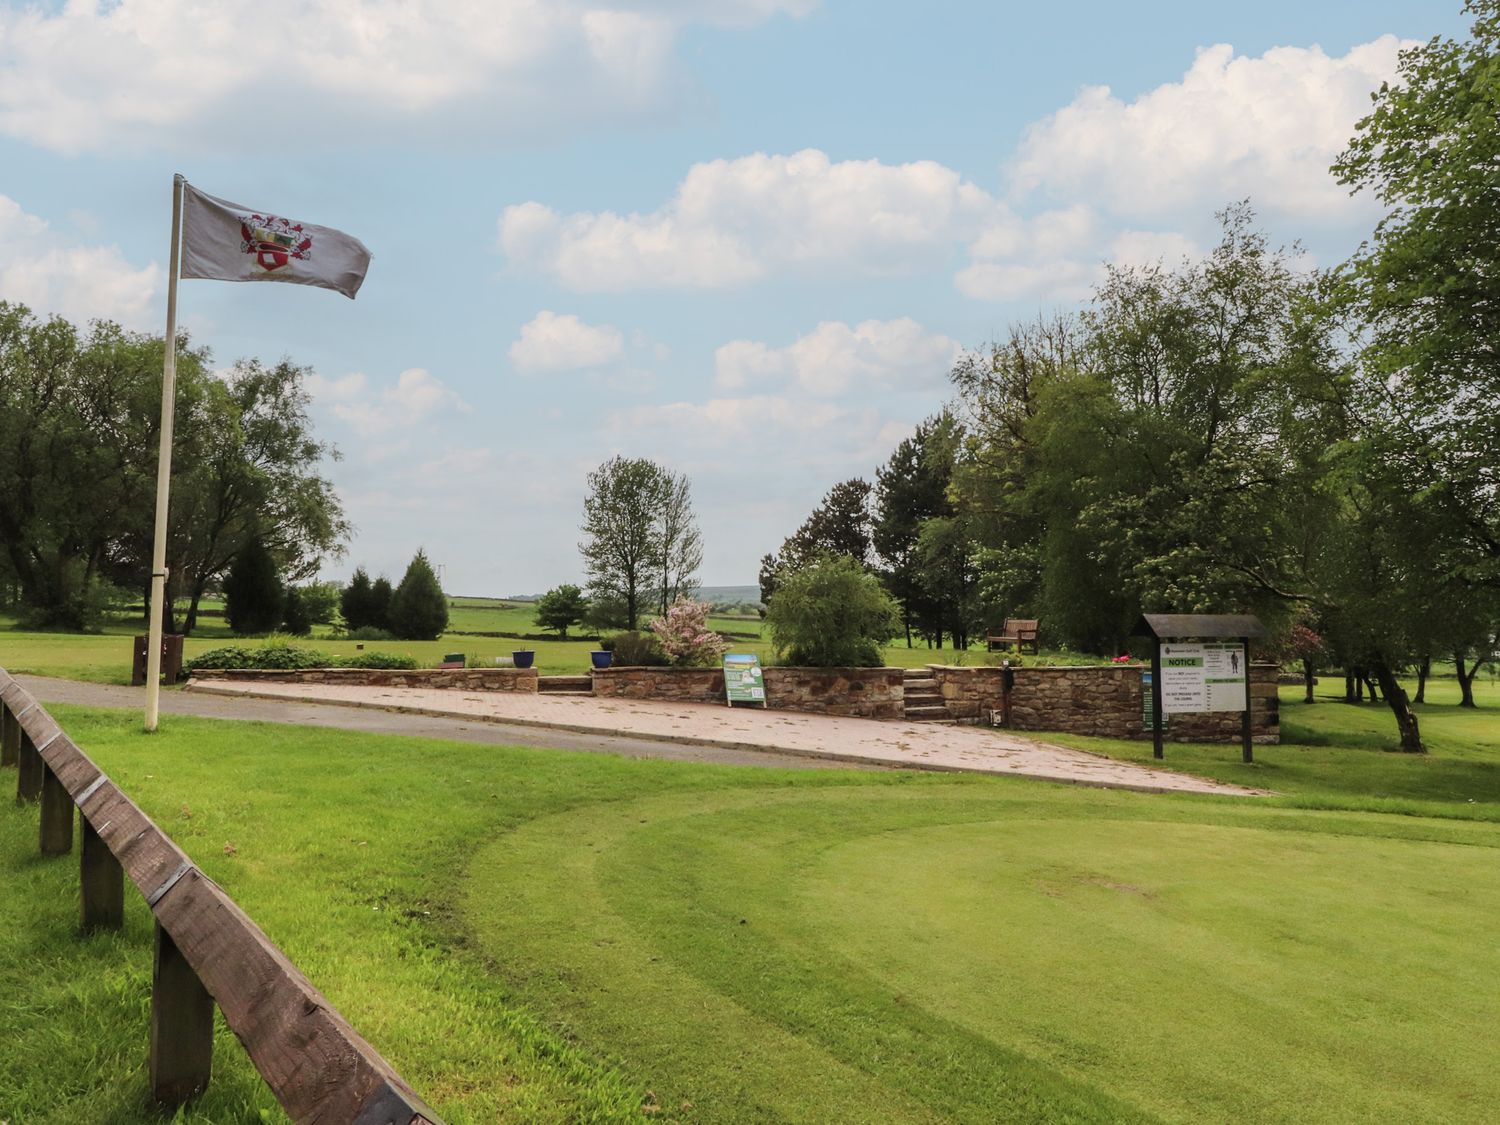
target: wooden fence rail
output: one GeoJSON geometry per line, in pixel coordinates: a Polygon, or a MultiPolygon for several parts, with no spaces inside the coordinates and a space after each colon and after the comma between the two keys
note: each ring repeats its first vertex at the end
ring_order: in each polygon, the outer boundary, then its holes
{"type": "Polygon", "coordinates": [[[210,1078],[215,1003],[281,1105],[295,1121],[335,1125],[442,1125],[439,1119],[238,906],[79,749],[53,719],[4,669],[0,669],[0,767],[17,766],[17,801],[40,803],[39,849],[43,855],[58,856],[72,852],[74,806],[80,817],[80,925],[84,931],[122,926],[124,876],[143,894],[156,919],[149,1066],[153,1096],[166,1106],[180,1104],[204,1090],[210,1078]]]}

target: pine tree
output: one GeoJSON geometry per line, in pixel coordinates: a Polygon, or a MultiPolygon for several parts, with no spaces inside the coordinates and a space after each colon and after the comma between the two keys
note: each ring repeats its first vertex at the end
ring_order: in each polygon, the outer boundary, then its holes
{"type": "Polygon", "coordinates": [[[226,603],[225,615],[232,632],[242,635],[266,633],[275,629],[282,619],[283,590],[275,562],[261,538],[257,537],[250,540],[236,557],[224,582],[224,591],[226,603]]]}
{"type": "Polygon", "coordinates": [[[342,592],[340,598],[340,610],[346,629],[353,631],[372,625],[371,612],[372,593],[370,578],[363,567],[358,567],[349,584],[342,592]]]}
{"type": "Polygon", "coordinates": [[[391,608],[393,596],[393,590],[390,580],[383,575],[374,581],[371,587],[368,618],[367,624],[371,627],[391,631],[391,608]]]}
{"type": "Polygon", "coordinates": [[[294,587],[288,587],[285,593],[282,611],[281,631],[294,636],[306,636],[311,633],[312,623],[307,606],[299,590],[294,587]]]}
{"type": "Polygon", "coordinates": [[[436,640],[446,628],[448,621],[448,608],[447,599],[439,584],[435,573],[423,550],[419,550],[393,594],[390,605],[389,628],[398,638],[414,640],[436,640]]]}

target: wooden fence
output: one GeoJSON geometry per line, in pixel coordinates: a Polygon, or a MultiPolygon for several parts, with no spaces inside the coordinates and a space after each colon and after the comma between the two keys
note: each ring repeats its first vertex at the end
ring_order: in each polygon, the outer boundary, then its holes
{"type": "Polygon", "coordinates": [[[80,822],[80,924],[83,931],[122,927],[126,874],[144,897],[156,920],[149,1044],[150,1085],[155,1099],[168,1107],[190,1100],[207,1086],[211,1071],[215,1003],[273,1093],[294,1121],[359,1125],[443,1125],[438,1118],[237,905],[77,747],[52,718],[7,672],[0,668],[0,767],[17,767],[17,802],[40,804],[39,849],[44,856],[62,856],[72,852],[75,806],[80,822]]]}

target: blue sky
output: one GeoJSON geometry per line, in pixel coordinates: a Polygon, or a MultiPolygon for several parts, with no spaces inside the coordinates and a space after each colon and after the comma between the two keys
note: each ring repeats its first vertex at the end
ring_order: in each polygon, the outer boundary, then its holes
{"type": "Polygon", "coordinates": [[[355,233],[376,256],[358,301],[299,287],[183,282],[180,319],[222,367],[245,355],[310,364],[317,429],[345,455],[328,469],[357,529],[347,558],[326,568],[341,577],[359,563],[397,578],[419,544],[442,566],[450,593],[532,593],[582,576],[576,546],[586,472],[613,453],[651,457],[691,476],[706,548],[705,583],[743,584],[836,480],[873,473],[918,420],[942,407],[953,356],[1002,335],[1010,323],[1084,301],[1103,261],[1173,260],[1213,243],[1215,209],[1249,196],[1274,239],[1303,242],[1314,265],[1338,261],[1368,233],[1375,216],[1367,200],[1350,200],[1325,173],[1403,42],[1465,31],[1458,2],[1023,5],[772,0],[460,3],[272,0],[241,10],[169,0],[27,5],[0,0],[0,297],[80,320],[102,317],[161,332],[172,172],[214,195],[355,233]]]}

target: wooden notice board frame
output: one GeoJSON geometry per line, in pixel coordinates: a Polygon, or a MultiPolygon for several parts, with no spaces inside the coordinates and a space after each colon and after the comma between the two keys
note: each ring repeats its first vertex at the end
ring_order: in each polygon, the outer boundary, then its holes
{"type": "Polygon", "coordinates": [[[1236,639],[1240,644],[1244,697],[1242,716],[1242,761],[1253,763],[1252,712],[1253,702],[1250,679],[1250,640],[1266,636],[1265,626],[1254,615],[1146,614],[1141,617],[1132,631],[1133,635],[1151,637],[1153,644],[1151,679],[1153,755],[1155,759],[1164,759],[1164,711],[1162,689],[1162,644],[1166,641],[1188,641],[1219,642],[1236,639]]]}

